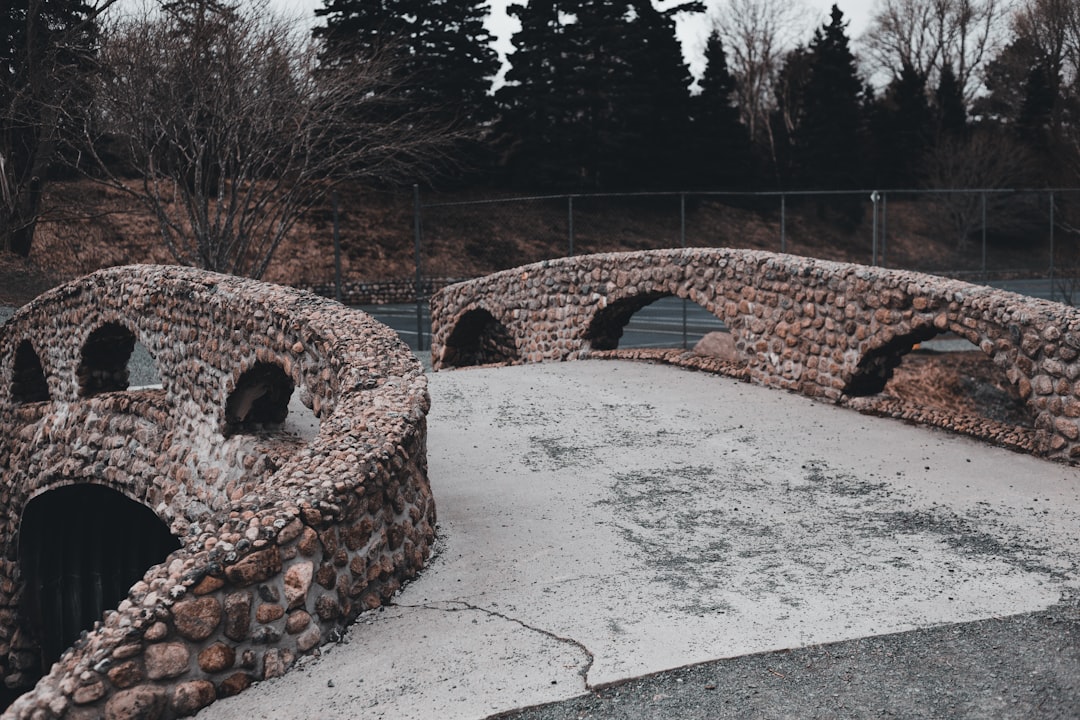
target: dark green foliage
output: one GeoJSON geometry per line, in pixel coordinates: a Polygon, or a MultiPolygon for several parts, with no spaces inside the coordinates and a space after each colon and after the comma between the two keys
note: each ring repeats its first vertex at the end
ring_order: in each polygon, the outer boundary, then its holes
{"type": "Polygon", "coordinates": [[[535,0],[524,6],[512,6],[510,12],[517,16],[523,26],[513,39],[516,48],[505,87],[498,94],[503,119],[501,130],[507,146],[505,162],[513,183],[524,186],[581,190],[605,190],[669,186],[683,176],[686,134],[689,120],[689,75],[674,35],[674,13],[699,9],[696,4],[678,6],[661,13],[647,0],[589,0],[577,3],[561,3],[556,0],[535,0]]]}
{"type": "Polygon", "coordinates": [[[4,247],[22,256],[29,256],[45,184],[55,170],[57,157],[65,148],[59,136],[71,108],[89,104],[82,80],[90,70],[97,41],[97,30],[94,20],[99,9],[79,0],[8,0],[0,14],[0,156],[3,160],[0,179],[0,234],[4,247]]]}
{"type": "Polygon", "coordinates": [[[718,33],[713,32],[708,39],[705,52],[706,69],[701,82],[701,93],[694,98],[692,138],[697,149],[695,165],[697,183],[703,187],[746,190],[752,187],[756,181],[748,131],[740,121],[739,109],[736,103],[736,81],[729,71],[723,45],[718,33]]]}
{"type": "Polygon", "coordinates": [[[325,6],[316,10],[316,15],[326,19],[326,25],[315,28],[314,35],[325,43],[323,58],[328,63],[360,61],[376,56],[394,67],[396,84],[403,90],[410,111],[425,110],[454,122],[459,129],[478,129],[493,119],[494,106],[489,92],[492,80],[498,69],[498,59],[491,45],[491,37],[483,24],[487,11],[487,3],[469,0],[325,0],[325,6]]]}
{"type": "Polygon", "coordinates": [[[855,59],[850,49],[842,12],[834,4],[829,23],[816,30],[809,48],[809,74],[802,92],[801,113],[793,133],[793,150],[797,176],[804,187],[826,189],[846,189],[860,186],[862,171],[860,137],[863,124],[861,98],[863,86],[856,69],[855,59]]]}
{"type": "Polygon", "coordinates": [[[936,134],[937,138],[950,138],[959,139],[964,137],[968,130],[967,110],[964,103],[961,88],[952,67],[951,63],[946,63],[941,72],[938,86],[935,92],[933,108],[936,134]]]}
{"type": "Polygon", "coordinates": [[[925,76],[909,64],[905,63],[899,76],[890,83],[874,111],[872,126],[877,160],[874,175],[874,185],[887,188],[912,187],[918,184],[924,156],[930,145],[933,135],[933,118],[928,100],[925,76]]]}

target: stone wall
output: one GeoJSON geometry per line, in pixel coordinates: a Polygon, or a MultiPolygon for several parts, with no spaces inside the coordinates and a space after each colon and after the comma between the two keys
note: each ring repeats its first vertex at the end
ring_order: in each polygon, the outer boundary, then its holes
{"type": "Polygon", "coordinates": [[[35,642],[21,614],[22,579],[17,546],[22,510],[33,497],[65,484],[94,483],[112,488],[154,510],[183,545],[132,587],[128,598],[69,649],[36,686],[13,703],[3,718],[174,717],[187,715],[258,680],[280,675],[302,654],[311,652],[360,612],[383,603],[423,566],[434,539],[435,511],[426,474],[427,383],[421,367],[395,333],[366,315],[304,292],[190,269],[137,266],[104,270],[48,292],[20,310],[0,330],[0,566],[0,670],[8,687],[23,687],[34,675],[35,642]],[[249,431],[226,418],[226,406],[246,372],[257,365],[278,367],[319,422],[316,434],[301,439],[267,423],[249,431]],[[129,390],[108,349],[124,348],[126,332],[148,349],[162,380],[161,389],[129,390]]]}
{"type": "Polygon", "coordinates": [[[622,329],[634,312],[662,296],[678,296],[696,302],[727,324],[734,339],[738,373],[754,382],[840,402],[881,392],[901,358],[916,344],[948,331],[967,339],[988,355],[1029,405],[1036,420],[1030,450],[1044,456],[1071,460],[1080,457],[1080,312],[1064,305],[929,275],[748,250],[709,248],[601,254],[566,258],[524,266],[446,288],[432,297],[432,361],[434,369],[492,363],[520,363],[575,359],[616,348],[622,329]]]}
{"type": "MultiPolygon", "coordinates": [[[[416,284],[414,278],[382,281],[363,281],[347,280],[342,283],[342,302],[350,306],[412,303],[416,301],[416,284]]],[[[421,284],[421,297],[430,297],[435,291],[461,280],[447,278],[424,278],[421,284]]],[[[298,286],[300,289],[307,290],[328,298],[336,298],[336,288],[333,282],[310,285],[298,286]]]]}

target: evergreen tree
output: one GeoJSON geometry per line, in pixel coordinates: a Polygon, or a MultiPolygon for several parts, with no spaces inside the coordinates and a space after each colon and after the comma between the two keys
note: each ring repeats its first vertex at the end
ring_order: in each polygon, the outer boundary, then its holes
{"type": "Polygon", "coordinates": [[[691,156],[698,151],[688,144],[692,108],[690,90],[693,79],[683,59],[681,47],[675,34],[675,13],[702,10],[703,6],[695,3],[676,5],[659,12],[650,0],[635,0],[631,4],[624,37],[630,41],[626,46],[630,74],[625,79],[625,93],[619,104],[619,112],[627,118],[629,145],[620,151],[621,156],[632,164],[624,174],[636,188],[651,187],[671,188],[686,181],[685,175],[691,156]]]}
{"type": "Polygon", "coordinates": [[[512,184],[523,186],[556,187],[570,184],[575,163],[571,155],[574,132],[579,129],[573,108],[576,101],[568,91],[568,80],[573,74],[569,27],[573,20],[565,3],[558,0],[531,0],[527,5],[509,5],[508,12],[519,20],[521,28],[512,38],[515,47],[505,85],[495,94],[501,116],[500,128],[505,150],[505,164],[512,184]]]}
{"type": "Polygon", "coordinates": [[[490,121],[495,113],[490,94],[491,82],[498,69],[498,59],[491,45],[492,38],[483,25],[487,12],[487,1],[467,0],[325,0],[325,6],[316,10],[316,16],[325,18],[326,25],[314,28],[314,35],[325,43],[324,62],[363,60],[372,57],[391,58],[396,74],[395,83],[401,86],[409,104],[408,111],[431,110],[443,117],[455,119],[462,128],[478,127],[490,121]]]}
{"type": "Polygon", "coordinates": [[[1056,71],[1043,61],[1032,66],[1025,80],[1023,91],[1023,99],[1017,119],[1017,132],[1021,141],[1038,151],[1048,151],[1051,144],[1051,134],[1054,116],[1059,97],[1055,89],[1062,85],[1059,77],[1054,77],[1056,71]]]}
{"type": "Polygon", "coordinates": [[[77,114],[90,103],[85,81],[87,73],[91,71],[98,40],[96,18],[112,1],[85,2],[81,0],[8,0],[0,12],[0,174],[0,242],[4,248],[25,257],[30,253],[44,189],[64,149],[62,140],[65,117],[77,114]]]}
{"type": "Polygon", "coordinates": [[[805,94],[811,70],[811,56],[807,48],[800,46],[788,52],[784,58],[775,83],[775,108],[770,119],[771,135],[774,139],[771,161],[776,182],[779,188],[791,188],[800,182],[797,171],[794,145],[797,128],[804,114],[805,94]]]}
{"type": "Polygon", "coordinates": [[[847,23],[838,7],[833,4],[829,23],[816,30],[809,48],[810,71],[802,96],[802,111],[793,134],[794,151],[798,174],[804,186],[832,190],[858,187],[862,173],[860,139],[863,122],[860,99],[863,85],[858,75],[846,32],[847,23]]]}
{"type": "Polygon", "coordinates": [[[719,32],[714,31],[707,40],[705,55],[706,67],[701,83],[701,93],[694,98],[693,127],[692,137],[697,148],[696,180],[707,187],[734,188],[746,189],[755,183],[749,134],[740,121],[740,112],[736,103],[737,97],[736,81],[728,69],[726,56],[719,32]]]}
{"type": "Polygon", "coordinates": [[[646,0],[587,0],[575,4],[544,0],[510,8],[523,27],[514,37],[515,50],[506,86],[500,92],[504,133],[512,139],[509,162],[513,176],[521,181],[571,189],[614,189],[671,184],[682,165],[681,145],[687,125],[690,77],[674,34],[673,13],[695,6],[680,5],[661,14],[646,0]]]}
{"type": "Polygon", "coordinates": [[[934,100],[934,114],[936,134],[938,138],[947,138],[961,139],[967,135],[967,112],[963,99],[962,90],[950,63],[946,63],[942,69],[934,100]]]}
{"type": "Polygon", "coordinates": [[[873,124],[873,131],[876,148],[876,184],[894,187],[909,187],[917,184],[923,158],[931,140],[933,120],[928,100],[925,76],[909,64],[903,63],[900,75],[891,82],[875,110],[873,124]]]}

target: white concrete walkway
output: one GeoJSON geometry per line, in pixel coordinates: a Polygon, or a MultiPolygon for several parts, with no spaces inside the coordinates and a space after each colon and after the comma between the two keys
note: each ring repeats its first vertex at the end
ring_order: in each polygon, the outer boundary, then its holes
{"type": "Polygon", "coordinates": [[[364,616],[341,643],[287,674],[206,709],[199,718],[471,718],[582,694],[588,687],[706,660],[1045,609],[1080,585],[1080,472],[932,429],[923,429],[724,378],[670,367],[611,361],[582,362],[436,373],[431,376],[430,475],[439,516],[440,554],[391,607],[364,616]]]}

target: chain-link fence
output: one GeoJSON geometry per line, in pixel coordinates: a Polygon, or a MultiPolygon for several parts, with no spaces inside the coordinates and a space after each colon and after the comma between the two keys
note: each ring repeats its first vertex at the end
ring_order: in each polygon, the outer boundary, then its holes
{"type": "Polygon", "coordinates": [[[420,255],[444,267],[456,252],[480,275],[551,257],[609,251],[698,246],[752,248],[920,271],[981,282],[1041,279],[1058,291],[1080,262],[1080,189],[952,189],[941,190],[733,193],[664,193],[542,196],[443,202],[420,199],[416,206],[420,255]]]}
{"type": "MultiPolygon", "coordinates": [[[[351,258],[344,301],[353,304],[393,302],[416,304],[417,326],[431,292],[449,282],[566,255],[679,247],[728,247],[766,250],[925,272],[1003,287],[1023,293],[1070,303],[1080,302],[1080,189],[1013,189],[877,190],[806,192],[685,192],[482,197],[466,200],[414,192],[393,214],[399,226],[382,230],[395,236],[375,249],[394,256],[393,278],[358,276],[356,269],[367,264],[364,257],[351,258]]],[[[370,227],[348,245],[359,253],[370,244],[370,227]]],[[[319,291],[333,295],[335,285],[323,285],[319,291]]],[[[342,217],[342,230],[349,227],[349,217],[342,217]]]]}

